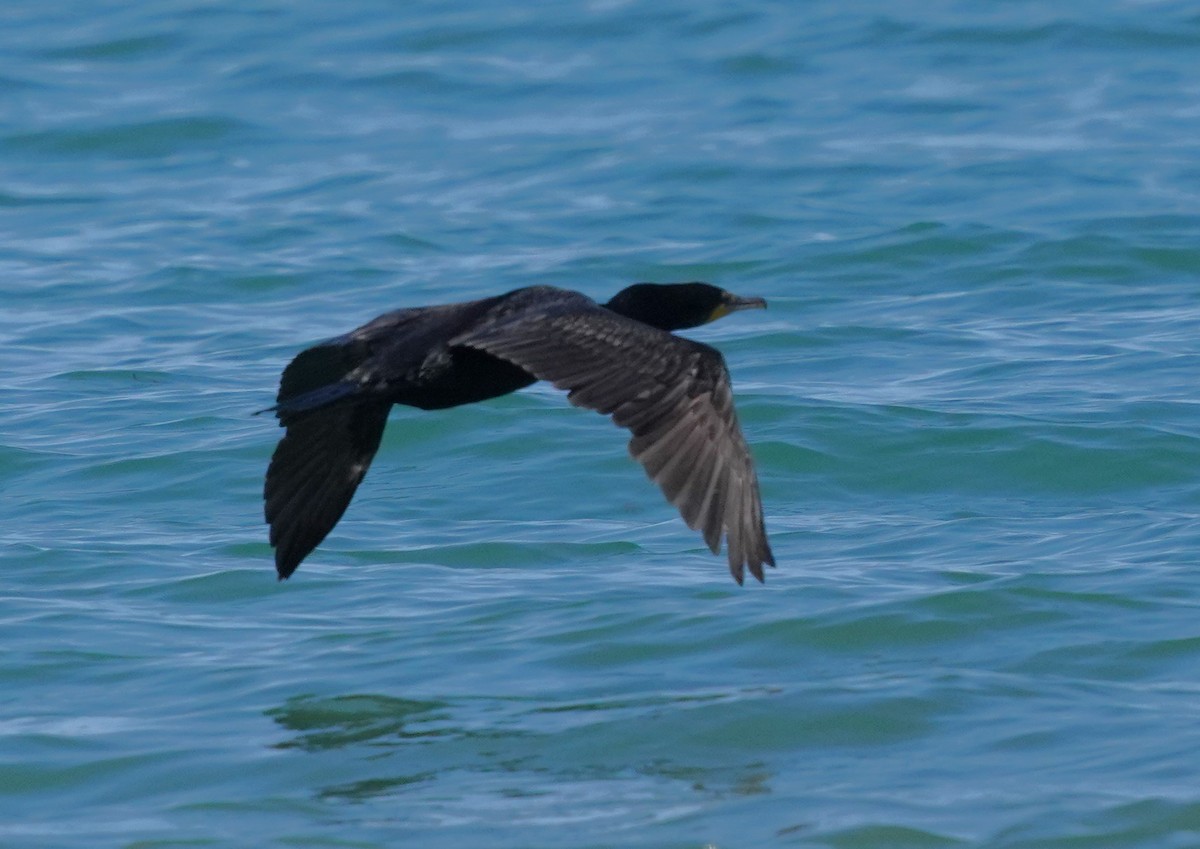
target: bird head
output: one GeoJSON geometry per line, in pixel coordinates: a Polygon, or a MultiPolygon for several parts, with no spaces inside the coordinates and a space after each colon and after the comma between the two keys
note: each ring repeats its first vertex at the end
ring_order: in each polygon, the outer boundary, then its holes
{"type": "Polygon", "coordinates": [[[767,307],[766,300],[756,297],[740,297],[718,287],[704,282],[671,283],[670,284],[638,283],[623,289],[605,305],[607,309],[666,331],[671,331],[699,326],[740,310],[767,307]]]}

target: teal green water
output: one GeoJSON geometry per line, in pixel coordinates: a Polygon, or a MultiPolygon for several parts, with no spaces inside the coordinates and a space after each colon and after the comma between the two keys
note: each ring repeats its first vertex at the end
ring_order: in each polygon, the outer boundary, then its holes
{"type": "Polygon", "coordinates": [[[721,847],[1191,847],[1200,844],[1200,417],[1196,389],[1200,365],[1200,15],[1187,3],[655,3],[113,2],[17,3],[0,11],[0,560],[0,845],[7,847],[721,847]],[[758,465],[778,567],[764,585],[738,588],[626,456],[622,433],[543,386],[469,409],[395,413],[375,466],[342,524],[289,583],[276,584],[261,516],[260,481],[279,431],[266,416],[280,369],[298,349],[398,306],[468,299],[533,283],[569,285],[602,299],[632,280],[700,278],[771,301],[769,312],[738,315],[693,334],[725,351],[758,465]]]}

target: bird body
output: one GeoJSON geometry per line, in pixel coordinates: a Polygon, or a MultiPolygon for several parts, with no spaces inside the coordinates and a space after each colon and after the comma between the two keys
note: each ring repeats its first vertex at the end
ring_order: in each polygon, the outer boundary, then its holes
{"type": "Polygon", "coordinates": [[[274,412],[287,430],[271,460],[264,489],[265,511],[280,579],[288,577],[339,521],[377,450],[391,405],[398,404],[432,411],[502,396],[541,379],[567,390],[572,403],[599,411],[633,432],[629,450],[715,553],[726,538],[731,572],[739,584],[745,568],[762,581],[762,564],[775,565],[766,538],[755,470],[733,409],[729,375],[719,351],[669,331],[698,325],[739,309],[766,306],[763,300],[738,298],[706,283],[629,286],[603,306],[578,292],[539,285],[471,302],[403,309],[383,314],[355,330],[302,351],[284,370],[274,412]]]}

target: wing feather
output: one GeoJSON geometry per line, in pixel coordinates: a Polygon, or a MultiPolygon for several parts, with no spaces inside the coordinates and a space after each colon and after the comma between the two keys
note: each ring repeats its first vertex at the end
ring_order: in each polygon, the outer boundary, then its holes
{"type": "Polygon", "coordinates": [[[275,548],[277,570],[281,579],[289,576],[304,558],[321,542],[342,516],[377,451],[391,404],[385,401],[366,399],[338,403],[299,415],[288,415],[286,422],[287,430],[271,460],[264,487],[264,513],[270,528],[270,542],[275,548]]]}
{"type": "Polygon", "coordinates": [[[508,320],[460,335],[451,344],[478,349],[507,360],[567,392],[572,403],[611,416],[615,423],[631,431],[629,450],[692,528],[700,531],[708,547],[716,553],[725,539],[731,575],[741,584],[746,568],[761,582],[764,564],[775,565],[764,526],[756,473],[734,409],[729,375],[721,354],[714,349],[618,315],[581,296],[560,302],[554,312],[514,313],[508,320]]]}

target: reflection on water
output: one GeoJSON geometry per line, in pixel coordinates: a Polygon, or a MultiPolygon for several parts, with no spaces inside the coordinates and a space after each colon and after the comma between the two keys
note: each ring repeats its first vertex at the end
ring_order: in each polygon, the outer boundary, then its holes
{"type": "Polygon", "coordinates": [[[714,800],[770,794],[772,772],[762,760],[724,764],[724,754],[677,759],[669,751],[685,749],[654,731],[658,727],[687,728],[682,719],[699,706],[734,711],[747,699],[771,697],[777,691],[707,692],[556,703],[530,699],[489,699],[417,700],[374,694],[358,694],[334,697],[296,696],[266,714],[295,736],[274,745],[277,750],[297,750],[320,758],[338,750],[339,781],[321,787],[313,794],[320,802],[368,804],[399,796],[422,802],[416,809],[406,805],[405,822],[458,823],[488,821],[502,815],[508,822],[577,822],[627,818],[671,819],[698,810],[714,800]],[[631,763],[619,741],[630,736],[660,740],[658,747],[643,747],[655,756],[631,763]],[[626,807],[613,808],[613,798],[627,799],[626,807]]]}
{"type": "Polygon", "coordinates": [[[295,739],[277,744],[278,748],[299,748],[310,751],[340,748],[357,744],[371,743],[385,738],[408,739],[441,736],[448,733],[445,729],[428,727],[428,723],[446,718],[446,714],[437,712],[447,707],[444,703],[408,700],[378,695],[350,695],[325,699],[301,696],[290,699],[284,706],[266,712],[280,725],[298,733],[295,739]]]}

